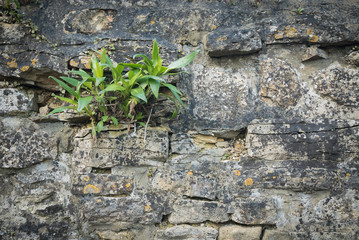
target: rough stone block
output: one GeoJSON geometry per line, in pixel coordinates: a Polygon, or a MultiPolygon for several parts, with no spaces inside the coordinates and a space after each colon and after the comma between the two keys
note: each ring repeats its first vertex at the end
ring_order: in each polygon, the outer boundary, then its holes
{"type": "Polygon", "coordinates": [[[261,63],[261,84],[260,95],[262,100],[266,103],[271,106],[276,106],[285,107],[292,106],[296,105],[298,101],[302,95],[302,88],[298,76],[296,72],[291,66],[291,65],[284,61],[279,59],[267,59],[261,63]]]}
{"type": "Polygon", "coordinates": [[[276,215],[277,211],[273,201],[269,199],[260,199],[251,198],[247,199],[241,199],[234,203],[234,212],[231,217],[232,221],[242,224],[249,225],[260,224],[275,225],[277,216],[276,215]]]}
{"type": "Polygon", "coordinates": [[[5,126],[0,123],[0,140],[1,144],[0,151],[0,168],[25,168],[31,165],[47,160],[55,159],[57,154],[56,139],[50,138],[48,134],[38,129],[39,127],[33,122],[22,120],[17,128],[13,128],[10,126],[5,126]]]}
{"type": "Polygon", "coordinates": [[[296,239],[295,237],[290,235],[289,233],[282,230],[283,229],[279,230],[271,229],[266,229],[263,236],[263,240],[292,240],[296,239]]]}
{"type": "Polygon", "coordinates": [[[345,57],[344,59],[350,64],[357,66],[359,66],[359,51],[357,50],[355,51],[349,52],[345,57]]]}
{"type": "Polygon", "coordinates": [[[104,197],[84,198],[81,210],[84,214],[84,218],[92,224],[104,223],[109,224],[119,222],[150,224],[160,223],[164,214],[168,214],[168,206],[166,197],[161,195],[148,193],[140,196],[139,195],[128,197],[104,197]]]}
{"type": "MultiPolygon", "coordinates": [[[[83,138],[80,136],[77,137],[75,143],[74,156],[75,166],[89,167],[102,168],[109,168],[120,165],[121,166],[133,166],[150,165],[157,161],[162,162],[168,158],[169,140],[167,131],[160,129],[147,129],[146,141],[144,141],[144,130],[139,130],[137,134],[133,134],[129,135],[120,131],[103,131],[101,137],[97,139],[97,143],[93,143],[93,139],[83,138]]],[[[79,171],[83,172],[79,167],[79,171]]]]}
{"type": "Polygon", "coordinates": [[[225,222],[229,220],[228,214],[229,210],[228,205],[217,202],[206,201],[192,200],[180,200],[175,202],[173,207],[173,211],[169,218],[169,222],[174,224],[189,223],[199,223],[207,221],[217,222],[217,223],[221,222],[225,222]]]}
{"type": "Polygon", "coordinates": [[[226,225],[219,228],[219,235],[218,240],[238,240],[242,239],[249,240],[256,240],[260,239],[262,228],[263,227],[257,226],[253,227],[249,226],[229,225],[226,225]]]}
{"type": "Polygon", "coordinates": [[[328,97],[337,103],[346,106],[359,107],[359,70],[342,67],[335,64],[313,75],[313,82],[315,89],[320,96],[324,97],[328,97]]]}
{"type": "Polygon", "coordinates": [[[251,157],[259,158],[269,160],[285,160],[289,159],[298,160],[343,160],[349,156],[355,157],[356,156],[358,139],[357,130],[357,121],[321,121],[321,120],[302,122],[275,120],[276,121],[259,122],[253,121],[248,127],[248,133],[246,141],[246,145],[248,148],[248,152],[251,157]]]}
{"type": "Polygon", "coordinates": [[[0,89],[0,116],[3,115],[14,115],[24,113],[28,113],[36,108],[36,103],[34,99],[34,96],[30,96],[26,95],[22,92],[16,89],[8,88],[10,89],[0,89]]]}
{"type": "Polygon", "coordinates": [[[323,50],[318,48],[319,47],[313,46],[308,48],[307,48],[303,56],[302,57],[302,62],[312,60],[320,59],[324,59],[328,58],[328,54],[323,50]]]}
{"type": "Polygon", "coordinates": [[[89,194],[105,196],[129,195],[132,191],[134,187],[133,180],[120,176],[116,175],[104,174],[89,174],[87,175],[82,175],[75,177],[72,189],[72,194],[83,195],[89,194]]]}
{"type": "Polygon", "coordinates": [[[242,28],[234,30],[232,29],[224,29],[219,31],[215,31],[208,34],[207,48],[209,56],[214,57],[220,57],[232,55],[240,55],[253,53],[261,50],[262,46],[261,38],[255,29],[247,28],[242,28]]]}
{"type": "Polygon", "coordinates": [[[197,146],[196,146],[194,142],[190,137],[190,135],[183,133],[176,133],[178,134],[173,134],[171,137],[171,151],[172,153],[183,154],[188,154],[195,153],[199,150],[197,146]]]}
{"type": "Polygon", "coordinates": [[[195,227],[187,225],[179,225],[177,226],[168,228],[164,230],[159,230],[156,235],[155,240],[192,240],[197,239],[216,240],[218,235],[218,231],[216,229],[208,227],[195,227]]]}

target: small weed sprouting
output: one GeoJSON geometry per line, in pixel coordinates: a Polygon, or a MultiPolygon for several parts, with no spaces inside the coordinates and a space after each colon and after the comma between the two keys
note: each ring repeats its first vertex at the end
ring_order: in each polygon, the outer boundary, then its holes
{"type": "Polygon", "coordinates": [[[70,109],[86,115],[91,119],[92,133],[94,137],[102,130],[105,124],[112,124],[117,126],[120,121],[126,121],[130,124],[136,122],[143,126],[147,125],[140,120],[144,118],[143,113],[138,106],[147,104],[149,99],[153,96],[158,99],[160,95],[172,101],[175,105],[172,117],[173,118],[177,115],[180,108],[184,105],[180,97],[182,94],[175,86],[166,82],[163,77],[176,74],[172,70],[181,68],[191,63],[199,51],[198,50],[173,62],[167,67],[162,65],[162,60],[159,55],[159,48],[156,40],[153,40],[152,59],[143,54],[135,54],[132,59],[143,58],[136,63],[119,63],[115,65],[106,53],[105,48],[97,53],[99,60],[94,53],[91,59],[91,65],[92,75],[83,70],[75,71],[70,72],[78,76],[81,80],[64,76],[59,79],[52,76],[49,76],[71,95],[70,98],[54,95],[58,99],[68,104],[69,106],[58,107],[44,117],[70,109]],[[172,94],[166,94],[159,92],[160,88],[167,88],[172,94]],[[112,78],[108,79],[104,74],[105,70],[109,70],[112,74],[112,78]],[[125,67],[128,71],[124,73],[125,67]]]}
{"type": "Polygon", "coordinates": [[[18,0],[2,0],[2,4],[0,7],[1,12],[0,10],[1,15],[0,19],[4,22],[9,23],[20,23],[22,20],[23,16],[20,12],[20,4],[18,0]]]}

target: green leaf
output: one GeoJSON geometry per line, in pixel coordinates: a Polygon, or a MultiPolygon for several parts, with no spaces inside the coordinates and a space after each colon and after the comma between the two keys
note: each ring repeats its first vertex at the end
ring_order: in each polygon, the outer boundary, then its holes
{"type": "Polygon", "coordinates": [[[116,83],[109,85],[103,90],[98,93],[101,94],[102,94],[106,92],[113,91],[124,91],[125,89],[125,88],[118,84],[114,84],[116,83]]]}
{"type": "Polygon", "coordinates": [[[138,81],[141,82],[144,80],[147,80],[152,79],[157,80],[161,82],[167,82],[162,78],[157,76],[151,75],[148,75],[138,78],[138,81]]]}
{"type": "MultiPolygon", "coordinates": [[[[129,86],[132,87],[133,86],[140,75],[141,73],[141,71],[139,71],[135,74],[137,75],[132,75],[129,82],[129,86]]],[[[131,70],[130,72],[132,72],[131,70]]],[[[129,76],[130,78],[130,75],[129,76]]]]}
{"type": "Polygon", "coordinates": [[[97,125],[97,132],[100,133],[103,128],[103,121],[99,121],[97,125]]]}
{"type": "Polygon", "coordinates": [[[91,66],[94,77],[98,78],[102,78],[103,76],[103,69],[100,65],[100,63],[99,63],[97,58],[96,57],[92,57],[91,60],[91,66]]]}
{"type": "Polygon", "coordinates": [[[107,57],[106,53],[106,49],[104,48],[102,49],[101,58],[101,62],[102,64],[106,63],[106,55],[107,57]]]}
{"type": "Polygon", "coordinates": [[[161,82],[160,84],[160,81],[154,79],[150,79],[149,82],[149,84],[153,93],[156,98],[157,99],[158,99],[159,91],[161,82]]]}
{"type": "Polygon", "coordinates": [[[136,54],[132,57],[134,58],[138,57],[142,57],[147,65],[152,66],[153,66],[153,62],[152,61],[149,57],[144,54],[136,54]]]}
{"type": "Polygon", "coordinates": [[[183,107],[185,107],[185,106],[181,99],[179,95],[182,95],[182,93],[174,86],[170,84],[164,84],[163,82],[163,85],[170,89],[170,90],[174,96],[183,107]]]}
{"type": "Polygon", "coordinates": [[[62,101],[63,101],[67,102],[76,106],[78,105],[78,102],[72,99],[68,98],[55,95],[54,96],[54,97],[60,99],[62,101]]]}
{"type": "Polygon", "coordinates": [[[196,51],[190,54],[175,61],[171,63],[168,67],[167,72],[172,69],[181,68],[187,65],[192,62],[194,58],[200,51],[201,50],[196,50],[196,51]]]}
{"type": "Polygon", "coordinates": [[[70,71],[68,72],[73,73],[81,76],[82,78],[83,76],[83,79],[92,77],[88,74],[88,73],[81,69],[78,71],[70,71]]]}
{"type": "Polygon", "coordinates": [[[125,63],[120,63],[122,66],[129,67],[133,69],[141,69],[146,66],[142,64],[125,63]]]}
{"type": "Polygon", "coordinates": [[[77,87],[77,86],[79,82],[79,81],[73,78],[61,76],[60,78],[71,85],[77,87]]]}
{"type": "Polygon", "coordinates": [[[111,119],[114,125],[117,126],[118,126],[118,121],[115,117],[111,116],[111,119]]]}
{"type": "Polygon", "coordinates": [[[76,110],[76,107],[74,106],[66,106],[62,107],[59,107],[53,110],[49,113],[41,118],[42,119],[51,115],[57,113],[63,112],[68,109],[72,109],[76,110]]]}
{"type": "Polygon", "coordinates": [[[146,102],[147,104],[147,99],[145,95],[144,91],[141,87],[137,87],[137,88],[131,90],[131,95],[146,102]]]}
{"type": "Polygon", "coordinates": [[[108,120],[109,116],[102,116],[102,121],[105,122],[108,120]]]}
{"type": "Polygon", "coordinates": [[[78,106],[77,111],[80,112],[92,101],[92,96],[88,96],[88,97],[79,98],[78,102],[78,106]]]}
{"type": "Polygon", "coordinates": [[[157,66],[157,65],[159,58],[159,49],[156,39],[153,40],[152,56],[153,65],[156,66],[157,66]]]}
{"type": "Polygon", "coordinates": [[[101,78],[96,78],[96,84],[94,85],[98,86],[107,78],[105,77],[99,77],[101,78]]]}
{"type": "Polygon", "coordinates": [[[77,100],[79,96],[75,91],[75,90],[70,87],[65,83],[58,79],[52,76],[48,77],[51,78],[54,80],[62,87],[67,91],[73,96],[74,96],[77,100]]]}
{"type": "Polygon", "coordinates": [[[144,127],[146,127],[146,124],[143,122],[137,122],[138,124],[144,127]]]}

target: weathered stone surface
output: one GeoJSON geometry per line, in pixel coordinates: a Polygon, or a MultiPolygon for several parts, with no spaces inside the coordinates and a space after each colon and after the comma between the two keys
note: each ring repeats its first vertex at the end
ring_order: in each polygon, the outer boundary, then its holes
{"type": "Polygon", "coordinates": [[[351,144],[352,139],[357,143],[358,136],[356,133],[358,126],[358,121],[315,121],[309,122],[282,121],[267,121],[262,123],[258,121],[254,121],[248,128],[248,133],[246,141],[248,148],[249,155],[252,157],[270,160],[284,160],[288,159],[299,160],[329,160],[336,161],[345,160],[348,156],[357,151],[357,147],[351,144]],[[340,132],[347,128],[352,129],[352,132],[347,132],[341,135],[340,132]]]}
{"type": "MultiPolygon", "coordinates": [[[[92,138],[84,138],[78,137],[75,144],[74,157],[75,166],[79,168],[87,167],[102,168],[110,168],[118,165],[123,166],[128,166],[151,165],[158,161],[162,162],[166,160],[168,156],[169,141],[168,138],[168,132],[162,129],[150,128],[146,130],[146,139],[144,142],[144,130],[142,129],[135,133],[128,135],[126,131],[103,132],[103,137],[98,138],[96,145],[92,138]]],[[[78,173],[89,173],[87,171],[78,173]]]]}
{"type": "Polygon", "coordinates": [[[207,48],[209,56],[214,57],[220,57],[234,55],[239,55],[248,54],[252,53],[257,52],[262,49],[262,43],[259,35],[256,31],[256,29],[248,28],[241,28],[236,30],[232,29],[223,29],[209,33],[207,43],[207,48]]]}
{"type": "Polygon", "coordinates": [[[161,222],[163,215],[168,214],[168,207],[166,203],[166,197],[159,195],[148,193],[140,196],[122,197],[104,197],[84,198],[82,211],[86,220],[95,225],[101,223],[114,224],[117,222],[122,222],[146,224],[152,224],[161,222]]]}
{"type": "Polygon", "coordinates": [[[97,235],[102,239],[107,239],[116,240],[120,239],[121,240],[132,240],[137,239],[134,237],[136,237],[134,233],[130,231],[123,231],[116,233],[118,232],[108,231],[96,231],[97,235]]]}
{"type": "Polygon", "coordinates": [[[328,55],[324,50],[320,49],[316,46],[312,46],[312,47],[307,48],[303,56],[302,57],[302,62],[310,60],[323,59],[329,58],[328,57],[328,55]]]}
{"type": "Polygon", "coordinates": [[[0,125],[1,129],[0,138],[1,145],[0,150],[0,168],[25,168],[37,163],[47,160],[51,160],[55,158],[57,154],[56,143],[55,139],[50,139],[48,133],[41,131],[37,125],[29,121],[23,121],[16,123],[16,119],[14,119],[15,123],[12,127],[4,123],[0,125]]]}
{"type": "Polygon", "coordinates": [[[112,28],[112,23],[114,22],[117,11],[110,9],[85,9],[79,12],[73,11],[66,15],[63,21],[65,22],[65,31],[69,33],[75,33],[92,34],[105,31],[112,28]]]}
{"type": "Polygon", "coordinates": [[[333,65],[314,75],[313,78],[313,83],[317,92],[324,97],[328,97],[334,101],[341,105],[357,107],[359,106],[359,70],[351,69],[333,65]]]}
{"type": "Polygon", "coordinates": [[[239,239],[254,240],[260,239],[262,228],[257,226],[255,227],[246,226],[232,225],[225,225],[225,226],[219,228],[219,235],[218,240],[235,240],[239,239]]]}
{"type": "Polygon", "coordinates": [[[301,91],[302,91],[298,76],[294,69],[291,66],[291,65],[282,60],[278,59],[267,59],[261,63],[261,85],[260,96],[262,100],[266,103],[271,106],[276,106],[285,107],[292,106],[296,105],[300,97],[302,96],[301,91]]]}
{"type": "Polygon", "coordinates": [[[35,97],[33,94],[29,96],[18,90],[16,89],[10,88],[8,89],[0,89],[0,116],[7,115],[14,115],[24,113],[28,113],[36,109],[36,102],[34,98],[35,97]]]}
{"type": "Polygon", "coordinates": [[[250,198],[248,199],[241,199],[234,204],[234,212],[231,217],[233,221],[241,224],[250,225],[262,224],[271,225],[276,225],[276,214],[277,212],[274,203],[271,199],[264,199],[250,198]]]}
{"type": "Polygon", "coordinates": [[[355,51],[353,51],[349,53],[345,56],[345,60],[350,64],[357,66],[359,66],[359,51],[357,50],[355,51]]]}
{"type": "Polygon", "coordinates": [[[217,222],[225,222],[229,220],[229,214],[228,216],[229,211],[228,205],[217,202],[205,201],[193,200],[187,199],[189,200],[180,200],[174,203],[173,207],[173,211],[169,218],[169,222],[174,224],[189,223],[199,223],[207,221],[217,222]]]}
{"type": "Polygon", "coordinates": [[[288,232],[284,232],[283,230],[277,230],[269,229],[264,231],[263,240],[292,240],[296,239],[295,237],[290,235],[288,232]]]}
{"type": "Polygon", "coordinates": [[[197,239],[216,240],[218,235],[218,231],[216,229],[208,227],[195,227],[188,225],[179,225],[177,226],[168,228],[164,230],[158,230],[155,239],[158,240],[193,240],[197,239]]]}
{"type": "Polygon", "coordinates": [[[195,153],[199,150],[198,148],[188,134],[184,134],[178,133],[180,134],[175,134],[171,136],[171,152],[173,153],[184,154],[188,154],[195,153]]]}
{"type": "Polygon", "coordinates": [[[87,175],[81,175],[75,178],[72,189],[72,193],[82,195],[91,194],[105,196],[115,196],[123,194],[129,195],[132,191],[134,187],[133,184],[133,180],[120,176],[108,174],[89,174],[87,175]]]}

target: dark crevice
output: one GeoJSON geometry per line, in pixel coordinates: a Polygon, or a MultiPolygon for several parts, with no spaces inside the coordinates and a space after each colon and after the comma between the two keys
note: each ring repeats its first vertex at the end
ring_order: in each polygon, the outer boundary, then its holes
{"type": "Polygon", "coordinates": [[[184,195],[183,194],[183,198],[186,199],[194,200],[203,201],[215,201],[215,200],[203,197],[192,196],[184,195]]]}
{"type": "Polygon", "coordinates": [[[250,134],[257,135],[292,135],[303,134],[316,133],[329,132],[333,132],[337,130],[349,129],[352,128],[359,127],[359,125],[354,125],[352,126],[342,127],[338,128],[334,128],[325,130],[309,131],[295,131],[291,132],[277,133],[270,133],[266,134],[260,133],[252,133],[250,134]]]}
{"type": "Polygon", "coordinates": [[[95,168],[93,167],[91,171],[91,173],[96,174],[111,174],[112,172],[112,168],[95,168]]]}

